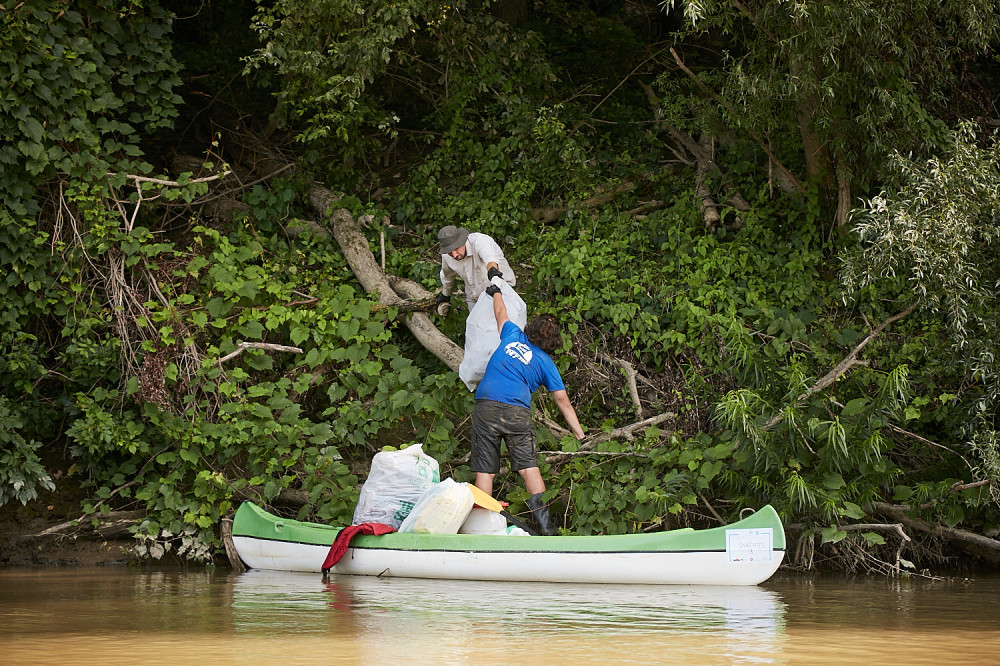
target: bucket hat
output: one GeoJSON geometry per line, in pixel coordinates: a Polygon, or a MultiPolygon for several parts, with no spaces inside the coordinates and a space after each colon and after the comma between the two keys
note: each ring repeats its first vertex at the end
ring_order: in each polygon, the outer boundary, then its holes
{"type": "Polygon", "coordinates": [[[456,227],[452,225],[447,225],[439,231],[438,236],[441,254],[447,254],[458,248],[465,244],[469,234],[468,230],[463,227],[456,227]]]}

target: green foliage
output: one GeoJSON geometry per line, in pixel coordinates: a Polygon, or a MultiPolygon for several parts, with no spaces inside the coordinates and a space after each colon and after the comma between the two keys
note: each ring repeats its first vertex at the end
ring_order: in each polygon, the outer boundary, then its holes
{"type": "Polygon", "coordinates": [[[806,160],[814,160],[808,175],[822,178],[826,189],[832,188],[835,180],[854,183],[856,191],[865,192],[885,175],[886,156],[894,150],[925,150],[931,152],[945,144],[954,107],[949,105],[968,56],[987,53],[1000,33],[994,2],[940,3],[932,0],[880,2],[756,2],[738,6],[728,3],[687,0],[660,3],[667,7],[680,6],[686,19],[679,49],[703,83],[727,103],[722,107],[708,99],[699,85],[663,75],[662,88],[673,100],[667,117],[683,126],[711,127],[720,123],[781,148],[778,156],[796,172],[806,160]],[[723,48],[710,51],[682,47],[699,45],[706,34],[725,40],[723,48]],[[815,148],[802,140],[813,133],[815,148]]]}
{"type": "MultiPolygon", "coordinates": [[[[42,461],[60,458],[88,495],[83,510],[94,519],[120,507],[146,509],[135,536],[138,556],[206,560],[220,553],[216,528],[243,497],[274,504],[292,495],[307,502],[297,517],[346,524],[373,452],[420,441],[449,474],[466,480],[467,423],[473,397],[358,284],[333,238],[303,230],[311,178],[347,192],[341,204],[374,220],[363,228],[389,273],[438,287],[434,232],[449,222],[494,235],[508,254],[531,313],[554,312],[565,325],[564,346],[555,357],[588,433],[608,432],[637,418],[620,369],[602,359],[626,360],[639,372],[642,407],[674,414],[662,426],[600,443],[592,453],[540,430],[544,452],[572,454],[563,462],[543,465],[555,516],[575,534],[620,533],[696,524],[768,502],[827,542],[892,546],[874,531],[851,536],[844,524],[860,521],[876,499],[923,506],[934,521],[996,534],[1000,518],[988,488],[968,481],[997,478],[996,264],[997,154],[970,134],[950,141],[945,122],[973,99],[960,95],[997,32],[996,14],[983,3],[683,3],[684,24],[670,42],[700,83],[676,69],[662,40],[679,13],[657,17],[653,5],[543,1],[518,16],[507,3],[282,0],[266,5],[180,3],[178,13],[202,12],[174,41],[172,17],[157,4],[95,0],[78,5],[46,0],[13,5],[0,16],[0,73],[8,84],[0,115],[0,259],[8,269],[0,281],[0,502],[29,501],[54,484],[42,461]],[[265,127],[279,149],[298,139],[297,179],[259,181],[225,192],[241,199],[235,219],[199,218],[191,206],[218,184],[188,174],[152,177],[172,151],[190,152],[193,127],[234,128],[265,127]],[[855,215],[857,235],[826,238],[819,230],[837,215],[831,200],[846,182],[851,192],[884,190],[855,215]],[[722,225],[708,233],[694,183],[701,179],[715,195],[739,189],[751,206],[738,212],[718,196],[722,225]],[[671,143],[678,129],[711,146],[716,167],[702,174],[671,143]],[[783,196],[766,148],[806,184],[804,195],[783,196]],[[865,342],[873,328],[911,303],[915,286],[924,306],[865,342]],[[253,11],[258,44],[230,20],[253,11]],[[846,247],[843,287],[829,266],[846,247]],[[261,85],[244,105],[232,89],[261,85]],[[853,357],[833,383],[817,380],[853,357]],[[179,56],[194,67],[181,88],[179,56]],[[642,83],[662,93],[653,110],[642,83]],[[181,109],[185,126],[166,132],[181,109]]],[[[451,339],[462,341],[462,315],[433,320],[451,339]]],[[[505,496],[519,507],[526,494],[513,474],[505,496]]],[[[204,167],[216,175],[229,166],[214,158],[204,167]]],[[[237,155],[214,140],[211,155],[237,155]]],[[[553,411],[543,394],[535,408],[553,411]]]]}
{"type": "Polygon", "coordinates": [[[538,43],[529,35],[519,34],[487,13],[479,3],[458,2],[448,5],[420,0],[357,3],[352,1],[322,2],[284,0],[260,9],[254,24],[262,45],[247,61],[247,70],[280,76],[279,112],[289,123],[300,117],[304,122],[299,139],[314,146],[326,145],[349,159],[371,159],[401,129],[409,131],[431,117],[444,127],[445,135],[471,125],[490,133],[492,124],[524,103],[524,96],[553,78],[538,54],[538,43]]]}
{"type": "Polygon", "coordinates": [[[25,504],[37,497],[39,488],[52,491],[55,486],[38,457],[38,450],[42,447],[37,441],[26,441],[20,432],[24,424],[16,405],[11,404],[5,397],[0,396],[0,508],[13,499],[25,504]]]}
{"type": "MultiPolygon", "coordinates": [[[[949,345],[941,345],[937,361],[944,370],[973,383],[961,398],[967,437],[974,442],[988,442],[995,438],[997,406],[1000,402],[1000,379],[997,300],[1000,271],[997,248],[1000,243],[1000,231],[996,224],[996,211],[1000,205],[1000,150],[995,140],[986,149],[977,146],[969,126],[956,132],[948,152],[925,161],[914,161],[897,154],[894,164],[898,170],[893,186],[871,200],[857,214],[858,249],[845,257],[843,277],[851,295],[882,291],[893,297],[896,289],[915,294],[924,309],[942,316],[949,345]]],[[[989,463],[989,446],[972,445],[983,457],[988,479],[998,479],[989,463]]],[[[948,403],[956,398],[950,393],[948,403]]]]}
{"type": "Polygon", "coordinates": [[[0,185],[7,208],[15,215],[34,213],[38,205],[31,196],[37,182],[61,173],[102,181],[107,171],[124,171],[139,164],[138,129],[149,131],[168,126],[180,98],[172,91],[179,81],[169,47],[170,16],[157,5],[125,5],[109,0],[97,0],[79,8],[65,8],[63,2],[44,1],[18,4],[0,17],[0,79],[10,82],[9,91],[0,102],[0,136],[0,164],[4,165],[0,185]]]}

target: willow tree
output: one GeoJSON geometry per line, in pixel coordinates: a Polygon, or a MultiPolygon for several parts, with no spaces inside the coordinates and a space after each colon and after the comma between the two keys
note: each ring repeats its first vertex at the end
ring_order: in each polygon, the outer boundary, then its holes
{"type": "Polygon", "coordinates": [[[843,277],[851,295],[876,292],[887,283],[904,284],[914,304],[942,317],[946,325],[947,355],[937,361],[963,379],[962,390],[952,398],[961,406],[957,424],[965,438],[963,453],[972,458],[972,480],[989,485],[994,501],[1000,502],[1000,339],[997,335],[1000,317],[997,305],[1000,294],[1000,228],[997,224],[1000,207],[1000,146],[994,137],[980,142],[970,125],[954,134],[953,141],[941,155],[918,161],[897,153],[892,161],[897,178],[856,212],[854,231],[861,245],[846,257],[843,277]]]}
{"type": "Polygon", "coordinates": [[[827,2],[795,0],[736,2],[670,0],[661,4],[682,10],[686,25],[679,33],[669,72],[658,81],[676,121],[718,135],[722,126],[754,143],[779,182],[811,183],[832,206],[834,223],[841,228],[848,222],[848,212],[886,175],[887,155],[896,152],[930,155],[948,143],[948,128],[959,118],[985,112],[975,101],[979,84],[974,80],[978,62],[987,63],[1000,35],[1000,15],[996,1],[948,2],[896,0],[874,3],[858,0],[827,2]],[[677,79],[679,69],[687,73],[688,81],[677,79]]]}

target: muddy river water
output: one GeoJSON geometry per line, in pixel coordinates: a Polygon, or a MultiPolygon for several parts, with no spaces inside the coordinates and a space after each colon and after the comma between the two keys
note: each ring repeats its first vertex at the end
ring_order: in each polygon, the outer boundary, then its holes
{"type": "Polygon", "coordinates": [[[803,576],[782,572],[758,587],[620,586],[439,581],[336,576],[324,581],[320,575],[259,571],[245,572],[168,569],[88,568],[0,569],[0,664],[772,664],[1000,664],[1000,577],[889,581],[884,579],[803,576]]]}

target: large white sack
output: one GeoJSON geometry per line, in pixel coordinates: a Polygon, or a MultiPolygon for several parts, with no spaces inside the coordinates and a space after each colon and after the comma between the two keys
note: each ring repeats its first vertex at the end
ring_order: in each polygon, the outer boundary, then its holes
{"type": "Polygon", "coordinates": [[[398,531],[438,534],[456,534],[468,517],[474,505],[474,496],[467,484],[455,482],[452,478],[446,478],[426,492],[420,499],[400,526],[398,531]]]}
{"type": "Polygon", "coordinates": [[[398,528],[422,496],[440,480],[438,460],[423,452],[421,443],[401,450],[379,452],[373,458],[368,478],[362,488],[352,522],[356,525],[367,522],[383,523],[398,528]]]}
{"type": "MultiPolygon", "coordinates": [[[[474,391],[483,377],[490,357],[500,344],[500,338],[493,309],[493,298],[484,291],[480,296],[467,319],[466,327],[464,356],[459,368],[459,376],[470,391],[474,391]]],[[[510,285],[495,277],[492,284],[498,284],[507,310],[508,319],[523,330],[526,325],[526,304],[510,285]]]]}

